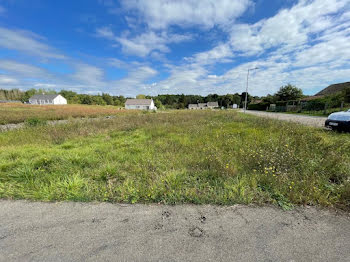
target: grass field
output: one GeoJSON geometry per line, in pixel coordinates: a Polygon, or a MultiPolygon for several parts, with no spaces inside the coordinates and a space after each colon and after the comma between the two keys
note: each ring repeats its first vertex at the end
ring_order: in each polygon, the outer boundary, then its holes
{"type": "Polygon", "coordinates": [[[121,112],[119,108],[111,106],[103,106],[81,105],[44,105],[46,106],[11,103],[0,104],[0,125],[2,124],[17,123],[24,122],[31,119],[48,120],[59,120],[71,118],[84,117],[94,117],[110,115],[114,115],[121,112]]]}
{"type": "Polygon", "coordinates": [[[51,201],[56,200],[125,202],[132,203],[192,203],[201,204],[272,203],[287,209],[296,204],[305,204],[343,208],[350,208],[350,136],[318,129],[246,115],[231,111],[172,111],[163,113],[131,114],[122,113],[113,119],[103,119],[89,123],[77,122],[52,126],[40,126],[0,133],[0,198],[25,199],[51,201]]]}

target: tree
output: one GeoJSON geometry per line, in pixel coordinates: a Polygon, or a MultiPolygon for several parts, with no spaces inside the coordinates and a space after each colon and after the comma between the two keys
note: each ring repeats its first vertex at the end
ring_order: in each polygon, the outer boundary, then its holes
{"type": "Polygon", "coordinates": [[[158,109],[162,109],[165,107],[163,105],[159,99],[155,99],[154,102],[154,103],[157,108],[158,109]]]}
{"type": "Polygon", "coordinates": [[[138,99],[144,99],[147,97],[145,95],[141,94],[140,94],[135,97],[138,99]]]}
{"type": "MultiPolygon", "coordinates": [[[[245,101],[246,92],[242,92],[241,96],[240,94],[241,100],[241,106],[244,107],[245,101]]],[[[247,108],[252,99],[252,97],[248,92],[247,95],[247,108]]]]}
{"type": "Polygon", "coordinates": [[[275,95],[279,101],[283,101],[296,100],[302,98],[303,94],[302,90],[290,84],[284,86],[283,85],[275,95]]]}
{"type": "Polygon", "coordinates": [[[112,96],[106,93],[102,93],[102,98],[106,103],[108,105],[113,105],[114,103],[112,96]]]}
{"type": "Polygon", "coordinates": [[[346,88],[343,92],[344,92],[344,99],[346,103],[350,103],[350,88],[346,88]]]}

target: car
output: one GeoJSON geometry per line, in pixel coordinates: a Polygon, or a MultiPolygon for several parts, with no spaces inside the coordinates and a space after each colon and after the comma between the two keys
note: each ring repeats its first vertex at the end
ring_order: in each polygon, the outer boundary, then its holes
{"type": "Polygon", "coordinates": [[[328,128],[331,128],[332,130],[345,131],[350,131],[350,110],[346,111],[338,112],[330,114],[325,122],[325,126],[328,128]]]}

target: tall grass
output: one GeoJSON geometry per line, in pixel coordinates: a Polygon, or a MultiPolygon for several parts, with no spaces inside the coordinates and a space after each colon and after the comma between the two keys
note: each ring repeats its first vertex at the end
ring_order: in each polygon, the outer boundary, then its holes
{"type": "Polygon", "coordinates": [[[71,118],[84,117],[94,117],[110,115],[114,115],[124,111],[119,108],[111,106],[104,106],[82,105],[32,105],[11,103],[0,104],[0,125],[2,124],[17,123],[24,122],[31,119],[48,120],[59,120],[71,118]]]}
{"type": "Polygon", "coordinates": [[[0,198],[46,200],[103,201],[137,203],[147,203],[156,202],[172,204],[179,203],[201,203],[224,204],[247,203],[272,203],[287,209],[293,205],[306,204],[323,206],[350,207],[350,138],[348,134],[335,133],[313,128],[225,111],[176,111],[156,114],[120,114],[114,119],[97,121],[86,123],[74,122],[62,125],[29,127],[0,134],[0,198]]]}

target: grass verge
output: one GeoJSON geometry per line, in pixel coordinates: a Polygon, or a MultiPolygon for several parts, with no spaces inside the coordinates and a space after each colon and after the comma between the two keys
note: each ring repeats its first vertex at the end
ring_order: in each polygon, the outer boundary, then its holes
{"type": "Polygon", "coordinates": [[[350,207],[350,138],[348,134],[340,134],[304,126],[227,111],[176,111],[167,113],[147,114],[119,114],[117,118],[86,123],[75,122],[53,126],[36,126],[0,133],[0,198],[52,201],[56,200],[125,202],[130,203],[191,203],[200,204],[273,203],[287,210],[294,205],[305,204],[346,208],[350,207]]]}

